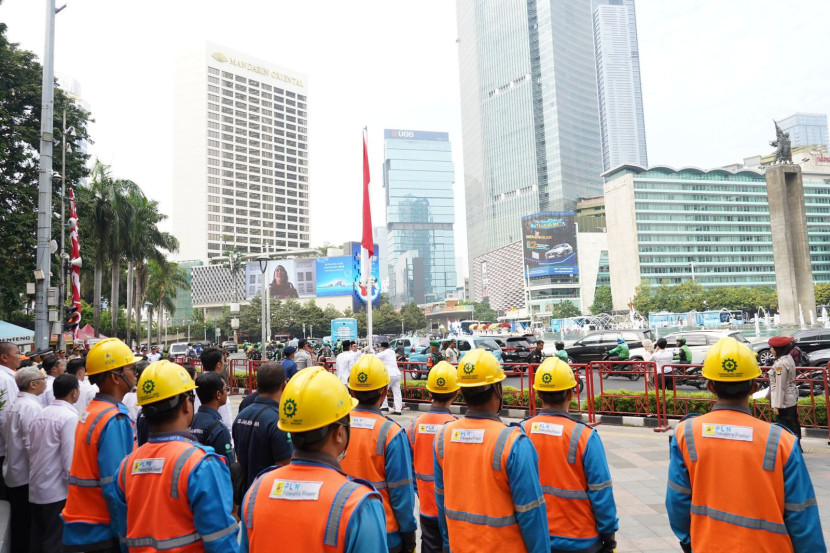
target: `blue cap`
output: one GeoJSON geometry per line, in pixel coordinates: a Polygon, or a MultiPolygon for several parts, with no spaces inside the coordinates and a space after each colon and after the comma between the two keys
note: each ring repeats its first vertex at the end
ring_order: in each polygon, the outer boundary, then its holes
{"type": "Polygon", "coordinates": [[[284,348],[283,353],[286,356],[290,355],[296,352],[296,348],[292,346],[288,346],[284,348]]]}
{"type": "Polygon", "coordinates": [[[617,343],[623,343],[624,340],[621,338],[617,338],[617,343]]]}

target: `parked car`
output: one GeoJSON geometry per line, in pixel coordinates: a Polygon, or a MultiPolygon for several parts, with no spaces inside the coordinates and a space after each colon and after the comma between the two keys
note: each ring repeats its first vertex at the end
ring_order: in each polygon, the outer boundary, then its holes
{"type": "Polygon", "coordinates": [[[402,337],[390,341],[390,349],[394,350],[398,357],[407,358],[418,350],[427,347],[427,352],[429,340],[425,338],[413,337],[402,337]]]}
{"type": "MultiPolygon", "coordinates": [[[[474,349],[480,348],[491,352],[497,359],[500,363],[504,362],[502,356],[502,352],[498,344],[492,337],[480,336],[462,336],[455,337],[459,352],[459,361],[468,352],[474,349]]],[[[429,356],[429,346],[427,340],[427,345],[418,347],[414,353],[409,353],[407,361],[415,363],[426,363],[429,356]]],[[[423,370],[420,365],[416,370],[410,371],[410,376],[415,379],[419,379],[426,374],[416,372],[418,369],[423,370]]]]}
{"type": "Polygon", "coordinates": [[[561,243],[548,250],[545,254],[545,259],[554,259],[567,257],[573,253],[573,248],[570,244],[566,243],[561,243]]]}
{"type": "Polygon", "coordinates": [[[177,342],[179,343],[174,343],[170,345],[168,353],[169,357],[183,356],[186,354],[188,347],[188,342],[177,342]]]}
{"type": "Polygon", "coordinates": [[[238,351],[238,346],[236,342],[232,341],[226,341],[222,343],[222,348],[229,353],[237,353],[238,351]]]}
{"type": "MultiPolygon", "coordinates": [[[[811,329],[795,331],[792,336],[795,340],[798,349],[807,354],[811,360],[810,364],[814,363],[812,352],[825,349],[830,349],[830,329],[811,329]]],[[[758,362],[763,366],[771,366],[774,360],[770,351],[769,346],[767,341],[751,344],[752,349],[758,354],[758,362]]],[[[802,361],[802,365],[806,364],[802,361]]]]}
{"type": "MultiPolygon", "coordinates": [[[[622,338],[628,345],[630,349],[642,348],[642,339],[654,339],[652,331],[648,329],[642,330],[604,330],[591,332],[581,339],[566,347],[570,363],[587,363],[601,360],[608,351],[616,347],[618,338],[622,338]]],[[[644,356],[636,356],[632,354],[631,359],[643,360],[644,356]]]]}
{"type": "Polygon", "coordinates": [[[745,344],[750,345],[749,341],[738,331],[730,330],[696,330],[671,333],[665,336],[669,349],[676,349],[676,340],[681,337],[686,339],[686,344],[692,352],[692,360],[693,364],[702,364],[709,348],[719,340],[724,337],[731,337],[745,344]]]}
{"type": "Polygon", "coordinates": [[[531,352],[535,347],[535,337],[532,335],[522,335],[520,336],[493,336],[492,338],[499,346],[502,352],[503,363],[526,363],[529,357],[531,352]]]}

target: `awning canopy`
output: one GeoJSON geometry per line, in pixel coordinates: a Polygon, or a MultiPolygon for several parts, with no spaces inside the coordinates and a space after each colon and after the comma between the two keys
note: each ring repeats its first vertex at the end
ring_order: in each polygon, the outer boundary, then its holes
{"type": "Polygon", "coordinates": [[[0,321],[0,342],[10,342],[16,345],[20,345],[33,344],[35,332],[4,321],[0,321]]]}

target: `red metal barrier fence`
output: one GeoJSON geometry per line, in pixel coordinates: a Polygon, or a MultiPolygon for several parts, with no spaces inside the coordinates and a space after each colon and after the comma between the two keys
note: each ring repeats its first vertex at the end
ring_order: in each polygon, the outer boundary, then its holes
{"type": "MultiPolygon", "coordinates": [[[[706,380],[701,374],[701,365],[666,365],[663,370],[672,369],[670,373],[660,374],[654,361],[595,361],[588,364],[571,364],[579,383],[570,410],[575,413],[586,413],[589,424],[596,425],[601,421],[596,415],[627,415],[657,418],[655,432],[668,430],[668,419],[678,419],[690,413],[708,413],[716,398],[706,390],[706,380]],[[631,390],[610,388],[607,384],[609,378],[631,380],[631,390]]],[[[800,397],[798,412],[801,425],[810,428],[828,428],[827,422],[830,418],[830,365],[826,367],[798,367],[796,382],[800,397]]],[[[505,382],[504,407],[525,410],[529,416],[534,416],[541,404],[532,386],[538,364],[506,363],[502,365],[510,382],[505,382]]],[[[425,385],[429,370],[426,363],[403,361],[398,364],[402,374],[401,385],[404,401],[416,403],[429,403],[429,395],[425,385]]],[[[255,361],[242,358],[228,360],[232,391],[256,388],[256,372],[261,364],[268,361],[255,361]]],[[[767,421],[775,420],[769,401],[755,400],[751,402],[754,416],[767,421]]],[[[329,358],[320,363],[328,370],[336,374],[336,359],[329,358]]],[[[760,387],[768,387],[767,368],[763,368],[762,376],[757,379],[760,387]]],[[[464,405],[463,397],[459,394],[455,404],[464,405]]],[[[192,364],[201,366],[198,359],[189,359],[192,364]]]]}

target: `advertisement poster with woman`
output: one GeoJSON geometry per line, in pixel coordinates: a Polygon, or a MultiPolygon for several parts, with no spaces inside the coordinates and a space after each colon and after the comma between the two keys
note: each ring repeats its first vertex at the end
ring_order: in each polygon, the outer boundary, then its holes
{"type": "MultiPolygon", "coordinates": [[[[272,299],[282,299],[316,297],[316,266],[315,259],[283,259],[269,261],[265,272],[266,286],[272,299]]],[[[246,266],[246,299],[249,300],[261,292],[262,274],[258,262],[249,262],[246,266]]]]}

